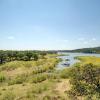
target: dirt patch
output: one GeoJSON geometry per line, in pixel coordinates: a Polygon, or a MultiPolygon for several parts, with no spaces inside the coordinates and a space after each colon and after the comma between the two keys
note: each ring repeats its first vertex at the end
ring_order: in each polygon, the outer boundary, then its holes
{"type": "Polygon", "coordinates": [[[69,80],[70,79],[63,79],[63,81],[62,79],[60,83],[57,83],[56,88],[55,90],[61,93],[65,93],[63,92],[70,90],[71,86],[69,80]]]}

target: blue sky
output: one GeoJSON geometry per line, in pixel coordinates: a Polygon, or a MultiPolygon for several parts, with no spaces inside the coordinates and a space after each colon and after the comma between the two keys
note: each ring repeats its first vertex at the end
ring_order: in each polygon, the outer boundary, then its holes
{"type": "Polygon", "coordinates": [[[74,49],[78,48],[91,47],[100,46],[100,0],[0,0],[0,49],[14,49],[18,50],[23,49],[33,49],[46,50],[67,49],[74,49]]]}

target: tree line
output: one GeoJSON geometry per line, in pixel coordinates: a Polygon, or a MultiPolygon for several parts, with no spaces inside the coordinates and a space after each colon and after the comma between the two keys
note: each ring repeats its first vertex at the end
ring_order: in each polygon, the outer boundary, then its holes
{"type": "Polygon", "coordinates": [[[49,54],[53,53],[57,53],[53,51],[30,51],[32,50],[28,51],[15,51],[9,50],[3,51],[5,50],[0,50],[0,64],[4,64],[3,63],[17,60],[19,61],[23,60],[21,61],[28,61],[35,60],[36,61],[40,58],[38,57],[44,58],[45,55],[49,53],[49,54]]]}

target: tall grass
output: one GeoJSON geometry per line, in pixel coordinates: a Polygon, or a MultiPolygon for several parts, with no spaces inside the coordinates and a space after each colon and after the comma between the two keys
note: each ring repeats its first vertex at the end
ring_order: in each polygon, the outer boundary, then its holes
{"type": "Polygon", "coordinates": [[[0,73],[0,82],[4,82],[6,80],[6,76],[2,73],[0,73]]]}
{"type": "Polygon", "coordinates": [[[100,65],[100,57],[90,56],[92,57],[88,56],[82,56],[78,57],[75,57],[75,59],[77,59],[81,61],[81,63],[86,64],[87,63],[91,63],[100,65]]]}
{"type": "Polygon", "coordinates": [[[1,100],[15,100],[16,96],[13,92],[9,91],[7,91],[2,95],[1,100]]]}
{"type": "Polygon", "coordinates": [[[24,73],[25,74],[18,75],[12,78],[11,78],[7,81],[8,83],[8,85],[21,84],[25,82],[26,82],[26,81],[28,77],[28,75],[24,73]]]}
{"type": "MultiPolygon", "coordinates": [[[[56,65],[60,60],[55,57],[58,55],[50,55],[48,56],[46,55],[45,59],[40,59],[37,61],[16,61],[8,62],[2,65],[0,65],[0,72],[1,70],[0,77],[0,82],[2,83],[6,83],[3,86],[3,87],[5,90],[5,91],[0,88],[1,93],[0,98],[0,100],[16,100],[16,99],[18,95],[18,91],[16,87],[20,88],[23,90],[21,96],[22,94],[22,97],[20,96],[22,100],[43,100],[47,98],[43,94],[42,99],[40,95],[40,94],[53,90],[52,83],[54,87],[54,82],[57,82],[51,80],[55,80],[59,78],[58,76],[60,76],[53,70],[56,66],[56,65]],[[15,92],[10,92],[9,88],[13,88],[13,90],[11,90],[15,92]],[[28,87],[27,88],[27,84],[32,85],[28,87]],[[22,88],[25,88],[25,93],[24,90],[22,88]],[[39,95],[39,99],[38,97],[39,95]]],[[[52,99],[52,96],[51,97],[52,99]]]]}

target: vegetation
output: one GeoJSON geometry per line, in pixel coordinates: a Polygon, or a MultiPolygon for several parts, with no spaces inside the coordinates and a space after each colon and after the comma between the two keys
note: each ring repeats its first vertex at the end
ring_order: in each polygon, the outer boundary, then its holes
{"type": "Polygon", "coordinates": [[[92,64],[90,63],[91,64],[86,64],[81,66],[75,67],[71,69],[72,74],[70,80],[71,85],[72,83],[72,87],[70,91],[68,91],[69,96],[72,98],[78,98],[76,99],[81,98],[87,98],[87,100],[91,100],[91,99],[95,100],[99,100],[100,98],[100,93],[99,95],[100,91],[100,74],[99,76],[100,72],[100,67],[92,64]]]}
{"type": "Polygon", "coordinates": [[[61,71],[60,72],[60,77],[66,79],[70,79],[71,89],[68,91],[66,91],[67,96],[68,94],[69,99],[74,100],[72,99],[81,100],[99,100],[100,98],[100,58],[98,57],[77,57],[75,58],[81,61],[80,63],[76,63],[73,67],[68,68],[61,71]]]}
{"type": "MultiPolygon", "coordinates": [[[[5,62],[3,62],[0,66],[0,100],[15,100],[13,99],[22,100],[26,100],[26,99],[30,100],[34,98],[35,99],[36,97],[36,100],[41,98],[41,94],[38,98],[38,94],[46,91],[50,91],[49,88],[52,88],[51,91],[53,88],[53,85],[54,81],[52,80],[56,80],[58,78],[57,74],[53,72],[56,65],[60,60],[56,58],[57,56],[57,54],[53,53],[38,53],[35,52],[34,54],[36,58],[34,59],[31,58],[33,57],[30,52],[26,53],[25,51],[21,52],[17,52],[18,55],[23,53],[23,57],[22,55],[18,56],[15,56],[15,53],[13,51],[14,55],[14,56],[9,56],[11,55],[5,57],[5,62]],[[26,59],[26,55],[28,60],[23,60],[26,59]],[[19,93],[19,91],[23,92],[21,93],[19,93]],[[25,57],[24,58],[24,59],[21,58],[25,57]],[[21,91],[26,91],[24,92],[21,91]],[[38,56],[38,60],[37,58],[38,56]],[[10,92],[11,91],[13,92],[10,92]]],[[[46,95],[42,97],[45,98],[46,98],[46,95]]],[[[4,54],[7,51],[3,51],[4,54]]],[[[53,96],[49,97],[52,98],[52,97],[53,96]]]]}
{"type": "Polygon", "coordinates": [[[76,59],[78,59],[82,62],[78,63],[77,63],[71,67],[61,70],[56,70],[55,68],[57,63],[61,61],[62,60],[56,57],[60,55],[58,55],[54,52],[48,52],[32,51],[2,51],[0,56],[2,60],[1,59],[2,63],[0,65],[0,100],[71,100],[75,99],[82,100],[99,100],[100,98],[100,72],[100,58],[96,57],[76,57],[76,59]],[[11,55],[11,52],[12,52],[13,55],[11,55]]]}
{"type": "Polygon", "coordinates": [[[6,51],[0,50],[0,64],[2,64],[6,62],[17,61],[15,60],[20,61],[30,61],[35,60],[36,61],[40,58],[38,57],[43,58],[45,58],[43,57],[47,54],[56,54],[56,52],[54,51],[9,51],[11,50],[6,51]]]}
{"type": "Polygon", "coordinates": [[[81,61],[81,63],[86,64],[91,63],[100,65],[100,57],[90,56],[92,57],[88,56],[78,56],[80,57],[75,57],[75,59],[77,59],[81,61]]]}
{"type": "Polygon", "coordinates": [[[79,52],[84,53],[100,53],[100,47],[95,47],[93,48],[85,48],[72,50],[58,50],[61,52],[76,52],[74,53],[78,52],[81,53],[79,52]]]}

